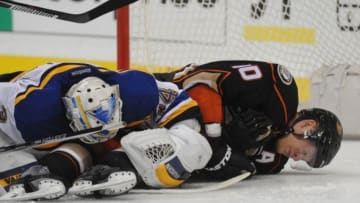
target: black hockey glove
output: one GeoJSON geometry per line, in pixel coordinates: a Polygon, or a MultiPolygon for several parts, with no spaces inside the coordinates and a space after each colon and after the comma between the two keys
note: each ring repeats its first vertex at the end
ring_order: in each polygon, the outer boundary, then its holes
{"type": "Polygon", "coordinates": [[[257,172],[254,164],[247,157],[244,153],[237,150],[232,150],[230,146],[224,143],[218,146],[218,148],[213,150],[213,154],[211,159],[205,168],[193,174],[193,180],[214,180],[218,181],[222,180],[226,180],[241,174],[245,172],[249,172],[253,175],[257,172]]]}
{"type": "Polygon", "coordinates": [[[231,122],[224,126],[222,135],[225,139],[228,144],[233,148],[239,150],[245,150],[260,147],[270,138],[271,132],[272,121],[264,114],[251,109],[244,110],[246,111],[233,114],[233,118],[231,122]]]}

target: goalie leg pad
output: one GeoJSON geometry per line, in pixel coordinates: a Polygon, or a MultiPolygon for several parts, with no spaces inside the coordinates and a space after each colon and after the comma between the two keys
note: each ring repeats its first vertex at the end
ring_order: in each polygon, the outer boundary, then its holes
{"type": "Polygon", "coordinates": [[[170,130],[170,136],[176,144],[177,155],[187,170],[192,171],[204,168],[210,159],[212,155],[212,150],[210,145],[205,137],[196,131],[182,124],[174,125],[170,130]]]}
{"type": "Polygon", "coordinates": [[[190,176],[191,172],[197,169],[203,168],[209,160],[212,154],[211,147],[205,138],[197,132],[184,125],[176,125],[170,130],[164,128],[160,129],[154,129],[131,133],[122,138],[121,143],[130,160],[147,186],[159,188],[166,187],[174,187],[181,184],[190,176]]]}

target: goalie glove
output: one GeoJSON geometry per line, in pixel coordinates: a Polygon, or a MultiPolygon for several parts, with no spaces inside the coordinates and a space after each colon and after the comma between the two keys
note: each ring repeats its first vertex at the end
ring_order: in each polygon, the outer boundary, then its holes
{"type": "Polygon", "coordinates": [[[211,147],[205,138],[198,132],[182,124],[177,124],[169,130],[164,128],[156,129],[151,129],[139,132],[132,132],[121,139],[121,144],[125,152],[146,185],[157,188],[172,187],[177,187],[189,178],[190,174],[194,171],[205,167],[211,157],[212,153],[211,147]]]}
{"type": "Polygon", "coordinates": [[[233,118],[231,122],[224,126],[222,134],[226,141],[233,148],[239,150],[244,150],[261,147],[271,136],[271,132],[272,122],[265,114],[255,111],[251,109],[246,110],[238,113],[233,113],[233,118]]]}

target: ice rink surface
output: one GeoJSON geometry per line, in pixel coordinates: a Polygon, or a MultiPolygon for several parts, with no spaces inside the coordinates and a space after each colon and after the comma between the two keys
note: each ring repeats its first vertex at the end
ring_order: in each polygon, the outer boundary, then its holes
{"type": "Polygon", "coordinates": [[[360,202],[360,140],[356,141],[344,141],[338,154],[330,165],[322,169],[313,170],[305,172],[291,169],[289,165],[278,175],[256,176],[225,189],[211,192],[191,194],[137,194],[129,193],[115,198],[97,199],[82,199],[66,196],[54,202],[103,202],[136,203],[185,203],[189,202],[200,203],[215,203],[219,202],[244,203],[277,203],[281,202],[294,203],[302,202],[311,203],[334,202],[341,203],[360,202]]]}

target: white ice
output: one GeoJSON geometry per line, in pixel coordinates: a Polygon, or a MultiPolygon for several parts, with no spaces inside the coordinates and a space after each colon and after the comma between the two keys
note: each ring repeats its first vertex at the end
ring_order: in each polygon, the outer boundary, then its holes
{"type": "Polygon", "coordinates": [[[82,199],[71,197],[63,197],[55,202],[108,202],[131,203],[185,203],[189,202],[200,203],[215,203],[219,202],[244,203],[277,203],[281,202],[294,203],[298,203],[302,202],[311,203],[334,202],[341,203],[360,202],[360,140],[352,141],[347,141],[343,142],[339,152],[331,164],[325,168],[305,172],[291,169],[289,165],[279,174],[263,176],[258,175],[230,187],[222,190],[204,193],[190,194],[135,194],[129,193],[115,198],[97,199],[82,199]]]}

